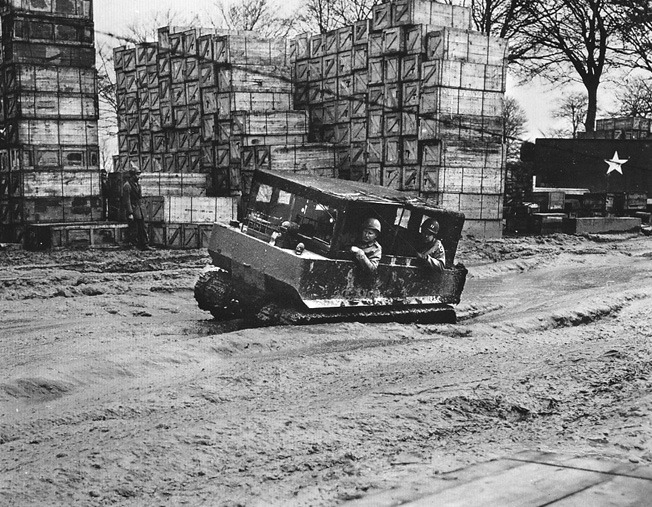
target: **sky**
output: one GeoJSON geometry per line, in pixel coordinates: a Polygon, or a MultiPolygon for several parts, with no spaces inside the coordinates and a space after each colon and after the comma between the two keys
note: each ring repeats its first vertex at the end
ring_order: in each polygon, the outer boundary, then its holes
{"type": "MultiPolygon", "coordinates": [[[[164,12],[169,10],[183,13],[191,1],[192,11],[201,14],[208,14],[215,6],[215,0],[95,0],[94,5],[94,16],[96,31],[101,32],[120,33],[126,25],[132,23],[139,18],[151,19],[156,12],[164,12]]],[[[551,114],[558,99],[562,98],[563,92],[553,85],[536,82],[523,86],[518,86],[514,78],[509,78],[507,85],[507,94],[515,98],[524,109],[528,118],[526,129],[525,140],[533,140],[537,137],[545,137],[543,133],[553,128],[558,121],[553,119],[551,114]]],[[[301,0],[282,0],[282,4],[289,8],[298,4],[301,0]]],[[[608,104],[609,91],[605,88],[601,88],[602,97],[607,97],[608,104]]],[[[582,86],[574,90],[565,88],[564,92],[577,91],[583,91],[582,86]]],[[[101,40],[100,34],[97,40],[101,40]]]]}

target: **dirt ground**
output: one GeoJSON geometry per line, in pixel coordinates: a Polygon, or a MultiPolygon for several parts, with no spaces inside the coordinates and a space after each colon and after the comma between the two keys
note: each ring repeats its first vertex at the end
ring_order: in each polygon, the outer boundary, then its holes
{"type": "Polygon", "coordinates": [[[561,235],[480,242],[465,238],[457,257],[470,271],[455,325],[344,324],[246,329],[216,323],[196,307],[191,288],[208,259],[206,251],[79,251],[31,253],[11,249],[0,251],[0,506],[170,506],[331,506],[412,482],[420,482],[468,464],[509,455],[524,449],[545,450],[642,463],[652,462],[652,311],[652,237],[631,234],[583,237],[561,235]]]}

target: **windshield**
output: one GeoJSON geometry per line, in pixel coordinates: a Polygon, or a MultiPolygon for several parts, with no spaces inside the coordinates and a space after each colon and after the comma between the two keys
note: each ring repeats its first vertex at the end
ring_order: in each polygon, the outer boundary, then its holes
{"type": "Polygon", "coordinates": [[[258,188],[253,206],[248,210],[247,219],[249,227],[258,224],[269,229],[269,234],[279,230],[280,225],[285,222],[291,222],[296,224],[299,234],[327,244],[331,241],[337,214],[335,209],[315,201],[262,183],[258,188]]]}

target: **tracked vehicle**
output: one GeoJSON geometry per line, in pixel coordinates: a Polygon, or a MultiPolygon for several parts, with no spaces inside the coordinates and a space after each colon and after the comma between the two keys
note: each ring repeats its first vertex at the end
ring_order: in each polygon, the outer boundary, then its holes
{"type": "Polygon", "coordinates": [[[201,309],[208,311],[218,320],[241,318],[258,325],[295,324],[342,321],[455,322],[454,304],[459,303],[467,272],[462,264],[453,264],[464,221],[464,214],[429,206],[421,200],[392,189],[356,182],[296,174],[259,170],[254,173],[249,198],[244,207],[241,221],[214,224],[208,246],[213,266],[201,275],[195,287],[195,296],[201,309]],[[377,238],[383,249],[383,256],[375,274],[364,273],[353,261],[347,249],[359,234],[363,221],[371,216],[382,223],[382,234],[377,238]],[[439,237],[446,251],[446,266],[443,272],[433,272],[417,263],[415,246],[421,224],[430,217],[436,218],[440,225],[439,237]]]}

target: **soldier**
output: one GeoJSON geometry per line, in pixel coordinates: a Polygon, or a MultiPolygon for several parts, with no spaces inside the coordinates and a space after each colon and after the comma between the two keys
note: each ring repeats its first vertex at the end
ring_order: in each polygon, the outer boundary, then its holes
{"type": "Polygon", "coordinates": [[[133,166],[129,173],[129,177],[123,185],[122,192],[122,201],[124,213],[129,227],[129,239],[132,244],[142,250],[150,250],[149,242],[145,224],[141,201],[142,197],[142,190],[139,182],[140,170],[133,166]]]}
{"type": "Polygon", "coordinates": [[[429,218],[422,224],[417,251],[417,258],[420,264],[434,271],[440,272],[444,269],[446,261],[444,248],[441,242],[437,237],[439,230],[439,222],[433,218],[429,218]]]}
{"type": "Polygon", "coordinates": [[[360,239],[350,248],[350,252],[353,254],[354,260],[363,270],[369,274],[375,274],[380,260],[382,256],[382,247],[376,240],[381,232],[381,226],[380,221],[374,218],[368,218],[363,224],[360,239]]]}

